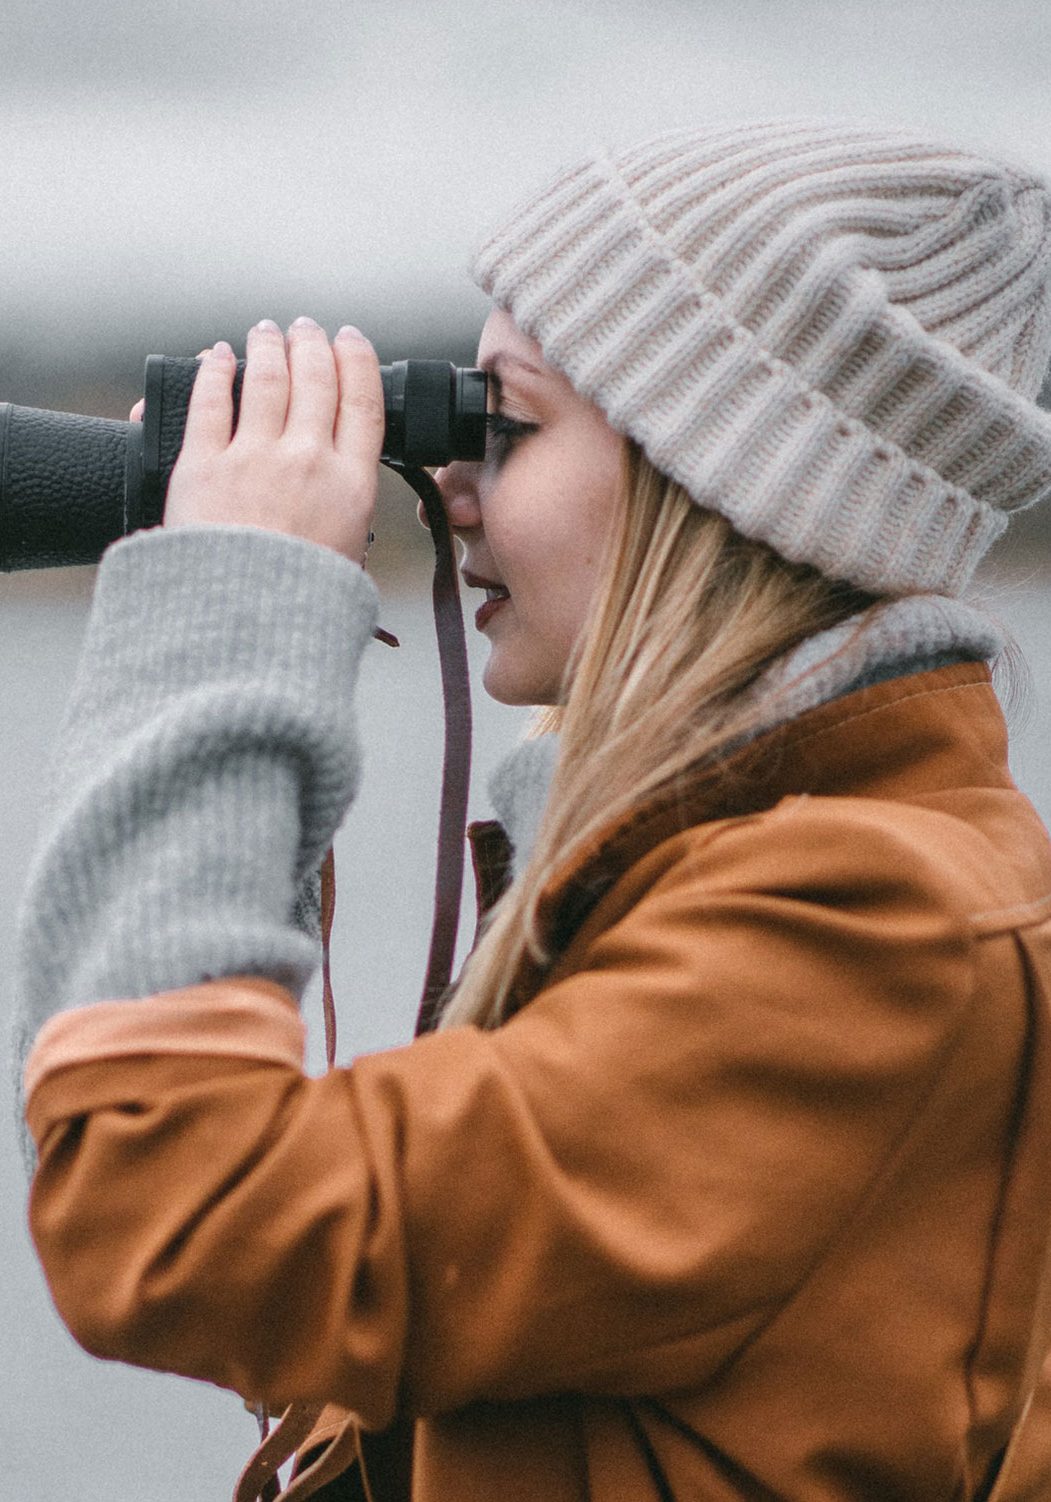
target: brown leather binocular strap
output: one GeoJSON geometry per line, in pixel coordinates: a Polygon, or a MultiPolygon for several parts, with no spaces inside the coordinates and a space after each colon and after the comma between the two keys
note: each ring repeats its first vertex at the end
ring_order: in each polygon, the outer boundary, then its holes
{"type": "Polygon", "coordinates": [[[268,1502],[278,1495],[276,1479],[279,1467],[293,1454],[306,1439],[322,1411],[322,1404],[295,1403],[287,1409],[279,1422],[266,1436],[248,1461],[236,1483],[232,1502],[268,1502]]]}
{"type": "Polygon", "coordinates": [[[432,596],[442,684],[444,716],[444,746],[433,924],[425,980],[415,1027],[415,1036],[431,1031],[438,1022],[441,1002],[450,982],[458,927],[465,852],[472,723],[467,650],[452,538],[438,486],[427,472],[390,464],[421,498],[436,551],[432,596]]]}
{"type": "MultiPolygon", "coordinates": [[[[432,597],[439,653],[444,709],[444,748],[433,920],[426,972],[415,1028],[416,1037],[435,1028],[451,977],[458,928],[464,864],[472,723],[466,642],[452,538],[437,485],[427,472],[390,463],[422,500],[435,549],[432,597]]],[[[349,1418],[319,1457],[282,1491],[277,1480],[278,1469],[304,1444],[321,1411],[320,1405],[293,1402],[253,1454],[237,1482],[233,1502],[303,1502],[357,1460],[362,1461],[358,1424],[349,1418]]],[[[327,1065],[334,1068],[336,1051],[336,1020],[330,968],[330,940],[335,908],[335,853],[329,848],[321,870],[321,906],[323,1001],[327,1065]]],[[[377,630],[375,637],[397,647],[398,641],[385,631],[377,630]]],[[[362,1463],[362,1485],[368,1496],[368,1481],[362,1463]]],[[[265,1430],[268,1417],[264,1407],[261,1422],[265,1430]]]]}

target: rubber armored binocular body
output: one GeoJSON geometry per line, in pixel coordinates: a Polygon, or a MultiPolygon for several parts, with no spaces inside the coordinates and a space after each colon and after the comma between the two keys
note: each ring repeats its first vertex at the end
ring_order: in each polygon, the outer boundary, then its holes
{"type": "MultiPolygon", "coordinates": [[[[146,361],[144,418],[141,424],[0,404],[0,571],[96,563],[109,544],[120,537],[161,523],[168,482],[182,443],[189,400],[199,364],[195,358],[151,356],[146,361]]],[[[431,360],[403,360],[381,368],[386,419],[382,462],[401,468],[422,468],[484,458],[486,442],[487,378],[484,371],[431,360]]],[[[233,384],[235,427],[244,368],[241,360],[233,384]]]]}

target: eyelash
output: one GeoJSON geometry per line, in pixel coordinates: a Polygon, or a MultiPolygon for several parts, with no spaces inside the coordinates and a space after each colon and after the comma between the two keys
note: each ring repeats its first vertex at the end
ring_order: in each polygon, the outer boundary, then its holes
{"type": "Polygon", "coordinates": [[[537,424],[514,420],[501,413],[488,413],[486,417],[487,431],[487,457],[495,457],[498,463],[503,461],[517,442],[538,430],[537,424]]]}

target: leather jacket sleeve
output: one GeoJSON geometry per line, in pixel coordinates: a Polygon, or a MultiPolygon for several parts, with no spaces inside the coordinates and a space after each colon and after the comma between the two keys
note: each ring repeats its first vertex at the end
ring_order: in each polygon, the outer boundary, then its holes
{"type": "MultiPolygon", "coordinates": [[[[886,1180],[952,1059],[975,985],[967,927],[921,834],[871,800],[796,800],[763,815],[685,831],[631,869],[536,999],[496,1032],[455,1028],[308,1079],[296,1060],[294,999],[273,983],[240,976],[127,1004],[83,1008],[49,1024],[29,1062],[29,1120],[41,1155],[30,1207],[33,1235],[61,1315],[91,1352],[204,1379],[277,1405],[300,1397],[337,1402],[381,1428],[403,1407],[420,1414],[555,1391],[624,1394],[671,1391],[712,1377],[799,1292],[886,1180]],[[216,1016],[233,1008],[239,1020],[224,1031],[216,1016]]],[[[945,1131],[989,1134],[969,1090],[945,1131]]],[[[1007,1110],[1000,1090],[990,1092],[988,1113],[1007,1110]]]]}

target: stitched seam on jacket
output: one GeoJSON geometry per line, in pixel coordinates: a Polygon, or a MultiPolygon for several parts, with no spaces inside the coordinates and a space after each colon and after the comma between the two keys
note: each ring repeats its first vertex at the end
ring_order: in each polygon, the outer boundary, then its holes
{"type": "MultiPolygon", "coordinates": [[[[995,1205],[985,1240],[985,1256],[982,1281],[973,1338],[966,1351],[965,1386],[968,1407],[969,1429],[973,1431],[978,1413],[976,1366],[988,1343],[994,1287],[997,1274],[997,1254],[1002,1244],[1006,1209],[1012,1186],[1012,1179],[1018,1172],[1020,1130],[1026,1107],[1026,1084],[1032,1069],[1035,1031],[1031,1006],[1027,1005],[1022,1043],[1019,1052],[1019,1065],[1006,1115],[1006,1137],[1000,1164],[1000,1175],[995,1197],[995,1205]]],[[[978,1486],[978,1479],[971,1474],[971,1456],[965,1447],[964,1458],[967,1482],[972,1490],[978,1486]]],[[[1014,950],[1023,971],[1028,968],[1024,948],[1015,935],[1014,950]]]]}
{"type": "Polygon", "coordinates": [[[836,719],[833,723],[797,736],[787,738],[786,749],[803,744],[834,732],[851,723],[895,709],[904,701],[989,688],[988,680],[983,678],[967,683],[915,690],[900,694],[892,701],[874,706],[836,719]]]}
{"type": "Polygon", "coordinates": [[[1024,914],[1043,907],[1051,906],[1051,891],[1032,901],[1012,905],[1002,908],[996,908],[970,915],[972,922],[982,922],[989,919],[998,918],[1004,918],[1017,914],[1024,914]]]}

